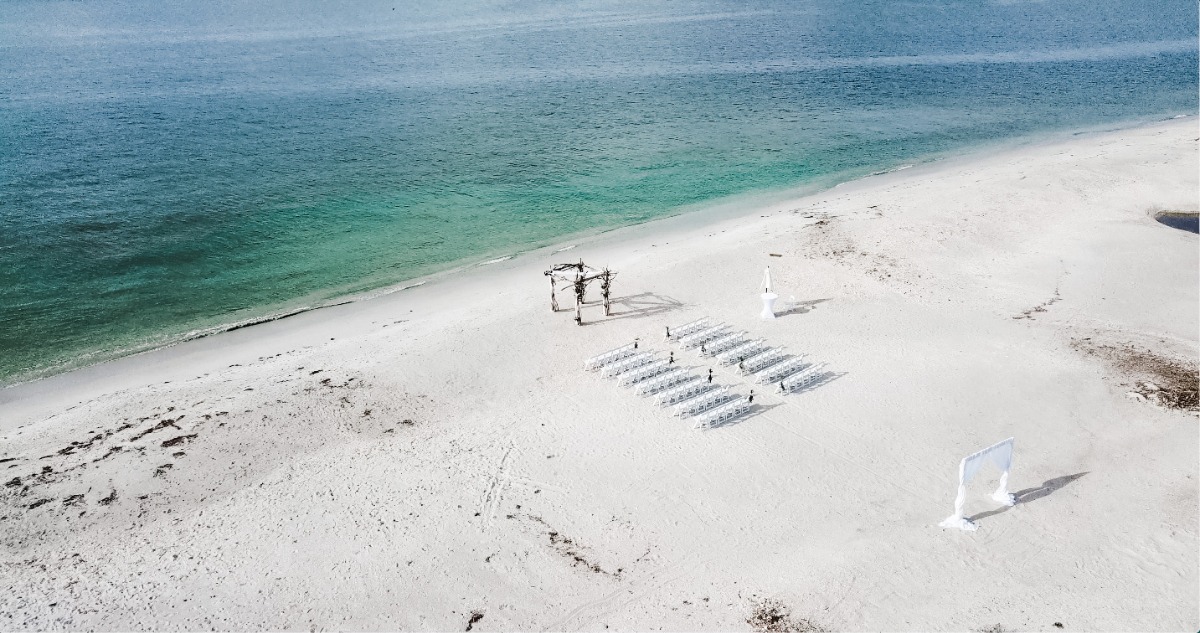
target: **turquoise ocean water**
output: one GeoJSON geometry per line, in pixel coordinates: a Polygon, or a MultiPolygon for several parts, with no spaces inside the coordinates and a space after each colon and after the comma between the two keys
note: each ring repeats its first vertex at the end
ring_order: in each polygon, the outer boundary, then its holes
{"type": "Polygon", "coordinates": [[[1197,5],[1194,0],[908,1],[766,1],[390,2],[81,0],[65,2],[10,0],[0,4],[0,385],[167,343],[247,319],[312,305],[477,260],[551,243],[563,235],[641,222],[724,196],[846,179],[935,155],[1044,132],[1163,119],[1197,111],[1197,5]]]}

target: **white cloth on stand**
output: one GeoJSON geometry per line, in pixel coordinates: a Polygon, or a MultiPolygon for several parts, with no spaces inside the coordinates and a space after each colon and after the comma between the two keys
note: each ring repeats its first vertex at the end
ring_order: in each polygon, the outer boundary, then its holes
{"type": "Polygon", "coordinates": [[[1010,438],[963,458],[963,478],[960,484],[967,484],[983,465],[990,461],[995,464],[1000,471],[1007,472],[1011,469],[1013,446],[1013,438],[1010,438]]]}
{"type": "Polygon", "coordinates": [[[988,462],[994,463],[1001,471],[1000,484],[991,498],[1001,504],[1011,506],[1015,505],[1015,498],[1007,492],[1007,482],[1012,463],[1014,438],[1009,438],[982,450],[971,454],[961,460],[959,468],[959,485],[955,503],[955,513],[940,523],[941,527],[953,527],[974,532],[977,527],[963,516],[963,510],[967,483],[988,462]]]}

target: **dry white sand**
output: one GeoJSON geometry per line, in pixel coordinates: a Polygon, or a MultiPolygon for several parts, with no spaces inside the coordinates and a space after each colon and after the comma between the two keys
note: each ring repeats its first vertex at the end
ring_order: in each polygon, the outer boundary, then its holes
{"type": "MultiPolygon", "coordinates": [[[[573,630],[588,629],[745,630],[756,605],[768,600],[793,628],[921,630],[945,629],[1196,630],[1199,625],[1197,415],[1128,395],[1173,357],[1194,373],[1200,325],[1197,237],[1154,222],[1153,209],[1195,210],[1200,189],[1196,118],[940,162],[841,186],[822,194],[701,224],[684,218],[618,231],[556,255],[548,248],[369,301],[323,310],[0,391],[0,573],[0,629],[467,629],[573,630]],[[759,396],[755,414],[735,424],[701,432],[612,382],[580,369],[583,358],[641,337],[645,348],[667,351],[662,329],[707,315],[828,364],[838,377],[804,394],[759,396]],[[978,532],[943,531],[936,524],[952,512],[959,458],[1009,435],[1017,439],[1011,486],[1022,502],[1001,513],[987,498],[997,474],[986,470],[971,486],[967,506],[978,532]],[[614,317],[590,305],[580,329],[567,312],[551,313],[542,269],[579,258],[619,270],[614,317]],[[758,320],[757,280],[768,263],[784,298],[793,295],[806,306],[771,323],[758,320]]],[[[718,383],[750,388],[730,371],[717,370],[718,383]]],[[[704,371],[711,363],[677,352],[684,364],[704,371]]]]}

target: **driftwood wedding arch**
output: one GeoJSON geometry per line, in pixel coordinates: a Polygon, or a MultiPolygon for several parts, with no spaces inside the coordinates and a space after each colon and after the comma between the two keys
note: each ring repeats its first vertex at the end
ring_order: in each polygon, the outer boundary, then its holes
{"type": "Polygon", "coordinates": [[[551,286],[551,302],[552,310],[556,312],[560,309],[556,295],[556,289],[573,289],[575,296],[575,320],[578,325],[582,325],[582,307],[586,300],[587,287],[591,282],[599,280],[605,316],[610,316],[610,299],[612,280],[617,273],[606,268],[601,270],[589,267],[581,259],[578,263],[558,264],[543,273],[549,278],[551,286]]]}

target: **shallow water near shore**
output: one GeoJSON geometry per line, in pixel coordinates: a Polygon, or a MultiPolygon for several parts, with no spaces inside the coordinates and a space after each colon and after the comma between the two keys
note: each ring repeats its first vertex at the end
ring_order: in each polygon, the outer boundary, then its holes
{"type": "Polygon", "coordinates": [[[0,10],[0,334],[0,384],[27,379],[430,274],[468,261],[483,262],[554,242],[562,236],[643,222],[727,196],[849,179],[1006,138],[1194,113],[1197,106],[1196,5],[1164,1],[1136,7],[1114,2],[1012,3],[649,3],[585,2],[566,10],[536,6],[359,4],[333,15],[319,3],[209,3],[202,7],[134,1],[93,4],[16,1],[0,10]]]}

